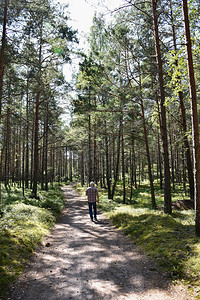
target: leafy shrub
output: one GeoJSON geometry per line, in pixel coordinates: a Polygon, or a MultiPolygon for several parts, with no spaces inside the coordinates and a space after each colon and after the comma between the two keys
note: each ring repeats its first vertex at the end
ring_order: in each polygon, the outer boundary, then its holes
{"type": "Polygon", "coordinates": [[[64,201],[61,201],[61,199],[57,197],[55,197],[53,198],[44,200],[41,204],[41,208],[42,206],[43,208],[51,210],[51,211],[56,217],[59,214],[64,207],[64,201]]]}

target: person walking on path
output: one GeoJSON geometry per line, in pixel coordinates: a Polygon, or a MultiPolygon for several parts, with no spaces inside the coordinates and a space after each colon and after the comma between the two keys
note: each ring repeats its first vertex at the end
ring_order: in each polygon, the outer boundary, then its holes
{"type": "Polygon", "coordinates": [[[86,193],[86,194],[88,198],[88,203],[90,218],[92,222],[93,220],[93,212],[94,214],[94,220],[97,221],[97,213],[96,202],[100,203],[99,202],[99,197],[97,188],[95,186],[94,182],[90,182],[90,187],[87,188],[86,193]]]}

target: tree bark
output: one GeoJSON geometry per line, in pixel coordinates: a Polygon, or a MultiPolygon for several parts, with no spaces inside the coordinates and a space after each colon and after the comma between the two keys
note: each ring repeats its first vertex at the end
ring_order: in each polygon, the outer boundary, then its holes
{"type": "Polygon", "coordinates": [[[23,136],[22,151],[22,191],[24,197],[25,194],[25,129],[23,129],[23,136]]]}
{"type": "Polygon", "coordinates": [[[184,138],[184,144],[186,152],[186,159],[187,165],[188,177],[190,193],[190,199],[193,200],[194,200],[194,177],[192,163],[190,148],[189,142],[187,136],[186,137],[187,131],[186,118],[185,109],[183,101],[183,93],[181,92],[179,92],[180,107],[181,111],[182,121],[183,130],[184,138]]]}
{"type": "Polygon", "coordinates": [[[155,198],[154,186],[153,181],[152,171],[151,167],[151,163],[149,147],[147,132],[145,119],[144,112],[143,102],[141,98],[142,119],[143,123],[143,130],[145,142],[146,150],[147,159],[148,167],[148,174],[150,183],[151,197],[152,204],[152,208],[155,209],[157,208],[155,198]]]}
{"type": "MultiPolygon", "coordinates": [[[[120,120],[119,132],[118,137],[117,152],[117,157],[115,162],[115,166],[116,166],[114,170],[114,180],[112,188],[111,199],[115,198],[114,197],[115,190],[119,174],[119,170],[120,154],[120,147],[121,133],[121,129],[122,125],[120,120]]],[[[114,167],[114,164],[113,165],[114,167]]]]}
{"type": "Polygon", "coordinates": [[[44,168],[45,152],[45,125],[44,123],[43,136],[43,143],[41,159],[41,190],[44,190],[44,168]]]}
{"type": "Polygon", "coordinates": [[[194,190],[195,210],[195,231],[197,236],[200,236],[200,147],[199,138],[198,117],[197,100],[195,78],[193,64],[192,50],[190,32],[187,0],[182,0],[183,14],[185,30],[185,35],[187,54],[188,69],[188,73],[190,85],[191,110],[192,126],[193,147],[194,167],[194,190]]]}
{"type": "Polygon", "coordinates": [[[108,192],[108,199],[111,199],[112,196],[111,191],[111,183],[110,172],[110,168],[109,151],[109,145],[108,140],[107,129],[106,120],[105,123],[105,146],[106,152],[105,150],[106,158],[106,177],[108,192]]]}
{"type": "MultiPolygon", "coordinates": [[[[190,199],[194,201],[194,178],[192,162],[190,148],[189,142],[187,136],[187,131],[186,116],[184,103],[183,98],[183,93],[181,90],[177,93],[179,94],[179,98],[181,115],[182,122],[183,136],[184,144],[186,153],[186,157],[188,176],[189,185],[190,195],[190,199]]],[[[176,38],[175,28],[173,15],[172,4],[170,0],[171,19],[172,23],[172,29],[173,41],[174,49],[175,53],[177,53],[177,49],[176,38]]],[[[177,80],[181,85],[181,80],[180,76],[177,76],[177,80]]],[[[178,66],[178,61],[176,58],[175,65],[178,66]]]]}
{"type": "Polygon", "coordinates": [[[167,125],[166,119],[165,98],[164,85],[163,76],[162,63],[159,38],[158,25],[156,6],[156,2],[157,1],[153,0],[151,1],[152,5],[153,20],[154,28],[154,32],[155,46],[157,65],[159,81],[160,89],[160,99],[161,121],[161,132],[163,148],[164,168],[164,212],[169,214],[172,213],[171,193],[170,174],[169,157],[168,146],[167,125]]]}
{"type": "Polygon", "coordinates": [[[174,193],[175,191],[175,183],[174,168],[175,170],[174,165],[174,155],[173,146],[172,137],[171,130],[172,130],[169,126],[169,132],[170,130],[169,137],[170,152],[171,154],[171,180],[174,193]]]}
{"type": "Polygon", "coordinates": [[[133,193],[134,176],[135,170],[135,153],[134,136],[132,136],[132,144],[130,155],[131,153],[131,164],[130,173],[131,181],[130,186],[131,184],[130,190],[131,188],[130,193],[130,201],[132,201],[133,193]]]}
{"type": "Polygon", "coordinates": [[[96,122],[95,120],[94,131],[94,146],[93,150],[94,148],[93,152],[94,150],[93,157],[93,179],[96,184],[97,182],[97,149],[96,134],[96,122]]]}
{"type": "Polygon", "coordinates": [[[9,172],[10,166],[9,168],[10,164],[10,105],[8,102],[7,113],[6,125],[5,136],[5,153],[4,170],[4,180],[6,188],[9,183],[9,176],[10,170],[9,172]]]}
{"type": "Polygon", "coordinates": [[[26,143],[25,150],[25,173],[24,177],[25,175],[24,181],[25,179],[25,187],[28,188],[29,186],[29,75],[27,79],[26,94],[26,138],[25,145],[26,143]]]}
{"type": "Polygon", "coordinates": [[[72,155],[72,151],[70,148],[69,155],[69,178],[71,183],[73,179],[73,172],[72,167],[73,169],[72,164],[73,163],[72,160],[73,160],[72,155]]]}
{"type": "Polygon", "coordinates": [[[3,84],[4,66],[4,56],[6,44],[6,30],[7,18],[8,4],[8,0],[5,0],[4,3],[4,10],[3,25],[2,38],[1,43],[0,60],[0,115],[1,117],[2,107],[2,102],[3,84]]]}
{"type": "Polygon", "coordinates": [[[126,200],[126,190],[125,173],[125,161],[124,144],[124,134],[123,117],[123,113],[122,111],[121,132],[121,148],[122,154],[121,152],[122,164],[122,173],[123,189],[123,204],[125,204],[126,200]]]}
{"type": "Polygon", "coordinates": [[[162,165],[162,157],[161,153],[160,140],[160,133],[158,132],[157,140],[158,144],[158,165],[159,171],[160,185],[160,189],[163,189],[163,180],[162,165]]]}
{"type": "Polygon", "coordinates": [[[65,150],[65,167],[64,165],[65,173],[65,181],[67,182],[69,178],[69,171],[68,173],[69,169],[68,171],[69,160],[68,155],[69,151],[68,153],[68,148],[66,145],[65,150]]]}
{"type": "Polygon", "coordinates": [[[145,117],[143,100],[142,93],[141,73],[140,70],[140,64],[138,64],[139,72],[139,79],[140,97],[140,103],[142,116],[143,128],[144,137],[146,150],[147,159],[148,167],[148,173],[150,185],[151,194],[152,208],[155,209],[157,208],[155,198],[154,186],[153,181],[152,171],[151,164],[151,160],[150,155],[148,138],[146,126],[146,122],[145,117]]]}
{"type": "Polygon", "coordinates": [[[42,53],[42,27],[43,25],[41,21],[40,37],[39,54],[38,66],[37,85],[37,90],[35,106],[35,118],[34,137],[34,161],[33,180],[33,185],[32,194],[34,198],[37,198],[37,186],[38,180],[39,162],[38,152],[38,148],[39,124],[39,107],[40,103],[41,83],[40,84],[41,77],[41,65],[42,57],[41,59],[42,53]]]}
{"type": "Polygon", "coordinates": [[[105,188],[106,187],[106,183],[105,174],[106,173],[105,170],[105,156],[103,152],[102,155],[102,177],[103,187],[105,188]]]}
{"type": "Polygon", "coordinates": [[[44,159],[45,159],[44,163],[45,177],[45,190],[48,191],[48,142],[49,126],[49,104],[47,99],[46,104],[46,112],[45,129],[45,155],[44,159]]]}
{"type": "Polygon", "coordinates": [[[38,86],[38,91],[36,96],[35,111],[35,120],[34,137],[34,162],[33,179],[33,186],[32,193],[34,198],[37,198],[37,192],[38,174],[39,165],[38,150],[38,144],[39,126],[39,108],[40,90],[40,86],[38,86]]]}
{"type": "Polygon", "coordinates": [[[30,170],[31,168],[30,173],[30,189],[32,189],[33,185],[33,175],[34,159],[34,131],[35,119],[35,115],[34,115],[32,127],[31,136],[31,161],[30,170]]]}
{"type": "MultiPolygon", "coordinates": [[[[88,185],[92,180],[92,168],[93,170],[92,165],[92,152],[91,135],[91,115],[89,111],[88,118],[88,185]]],[[[89,92],[89,105],[91,104],[90,93],[90,89],[89,92]]]]}
{"type": "Polygon", "coordinates": [[[84,186],[85,181],[84,180],[84,152],[83,148],[84,149],[82,144],[81,157],[81,186],[84,186]]]}

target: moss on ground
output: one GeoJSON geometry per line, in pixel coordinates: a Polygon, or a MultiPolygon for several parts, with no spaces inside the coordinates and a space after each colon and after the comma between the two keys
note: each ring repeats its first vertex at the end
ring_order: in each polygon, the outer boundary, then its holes
{"type": "Polygon", "coordinates": [[[56,186],[49,189],[49,192],[39,191],[38,195],[39,195],[38,199],[34,199],[29,196],[30,190],[27,190],[25,196],[22,196],[20,189],[14,188],[10,188],[8,193],[4,192],[3,197],[3,216],[0,220],[0,297],[3,296],[9,285],[23,270],[24,266],[30,258],[30,256],[33,251],[42,241],[44,237],[54,225],[57,217],[63,208],[64,206],[64,199],[60,187],[56,186]]]}

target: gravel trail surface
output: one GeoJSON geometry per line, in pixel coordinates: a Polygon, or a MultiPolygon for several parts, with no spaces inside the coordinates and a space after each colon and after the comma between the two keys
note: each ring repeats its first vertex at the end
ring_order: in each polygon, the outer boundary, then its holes
{"type": "Polygon", "coordinates": [[[11,288],[10,293],[5,300],[67,300],[71,299],[78,300],[123,300],[127,299],[138,300],[155,300],[159,299],[168,300],[180,300],[193,299],[182,286],[173,286],[167,274],[159,273],[155,262],[143,253],[140,248],[113,226],[110,223],[101,212],[98,216],[99,221],[96,223],[90,221],[86,198],[81,196],[74,190],[72,186],[67,186],[62,189],[66,199],[66,206],[58,222],[50,234],[46,238],[43,244],[35,253],[30,263],[27,267],[25,271],[11,288]]]}

